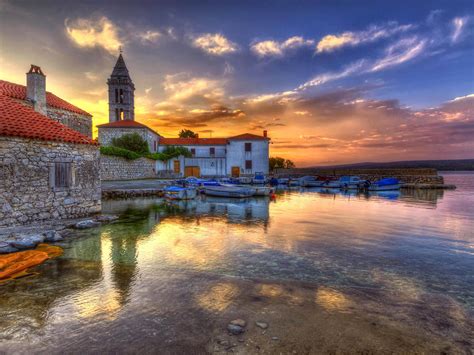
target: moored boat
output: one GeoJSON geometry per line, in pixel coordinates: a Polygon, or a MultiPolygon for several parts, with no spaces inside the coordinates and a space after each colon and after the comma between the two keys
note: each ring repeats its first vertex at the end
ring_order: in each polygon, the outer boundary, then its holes
{"type": "Polygon", "coordinates": [[[176,200],[185,200],[192,199],[196,198],[197,194],[197,190],[193,188],[189,188],[176,186],[169,186],[164,189],[164,196],[169,199],[176,200]]]}
{"type": "Polygon", "coordinates": [[[383,191],[398,190],[402,187],[398,179],[394,178],[384,178],[370,184],[368,188],[369,191],[383,191]]]}
{"type": "Polygon", "coordinates": [[[252,184],[265,184],[266,180],[265,176],[264,174],[260,172],[256,172],[252,180],[252,184]]]}
{"type": "Polygon", "coordinates": [[[350,189],[358,189],[363,187],[366,182],[366,180],[362,180],[359,176],[341,176],[339,180],[338,181],[340,185],[341,188],[350,189]]]}
{"type": "Polygon", "coordinates": [[[299,179],[300,183],[300,186],[305,187],[322,187],[325,181],[321,180],[319,180],[313,176],[305,176],[299,179]]]}
{"type": "Polygon", "coordinates": [[[254,195],[254,191],[252,188],[239,186],[203,186],[203,192],[207,195],[211,196],[224,197],[243,198],[250,197],[254,195]]]}

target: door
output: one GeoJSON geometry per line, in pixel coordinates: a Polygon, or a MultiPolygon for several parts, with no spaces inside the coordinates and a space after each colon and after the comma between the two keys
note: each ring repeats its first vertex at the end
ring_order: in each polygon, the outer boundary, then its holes
{"type": "Polygon", "coordinates": [[[187,166],[185,167],[185,171],[184,173],[185,177],[192,176],[196,177],[200,177],[200,167],[198,166],[187,166]]]}
{"type": "Polygon", "coordinates": [[[232,177],[239,177],[240,175],[240,167],[232,167],[231,169],[231,173],[232,177]]]}
{"type": "Polygon", "coordinates": [[[174,173],[175,173],[179,174],[180,172],[180,161],[178,160],[174,160],[174,164],[173,169],[174,173]]]}

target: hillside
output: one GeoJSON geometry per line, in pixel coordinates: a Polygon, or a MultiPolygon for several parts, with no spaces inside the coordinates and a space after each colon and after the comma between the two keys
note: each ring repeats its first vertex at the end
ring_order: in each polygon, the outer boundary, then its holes
{"type": "Polygon", "coordinates": [[[361,163],[340,165],[328,166],[316,166],[312,168],[334,169],[341,168],[433,168],[442,171],[474,171],[474,159],[464,159],[460,160],[429,160],[407,161],[385,162],[365,162],[361,163]]]}

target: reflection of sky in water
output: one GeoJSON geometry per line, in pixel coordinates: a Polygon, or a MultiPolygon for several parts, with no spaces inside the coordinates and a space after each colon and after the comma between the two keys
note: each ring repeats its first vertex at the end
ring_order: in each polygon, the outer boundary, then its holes
{"type": "MultiPolygon", "coordinates": [[[[274,203],[266,199],[234,200],[207,198],[195,201],[169,203],[159,199],[103,201],[104,212],[119,214],[121,221],[97,229],[76,232],[82,236],[64,244],[64,255],[41,266],[37,277],[17,281],[1,290],[5,297],[0,302],[0,311],[9,310],[3,321],[12,336],[19,336],[46,322],[51,327],[76,318],[78,327],[90,320],[107,322],[117,320],[125,304],[132,314],[141,314],[143,305],[153,305],[151,312],[164,311],[172,306],[181,307],[187,296],[204,311],[219,313],[227,309],[239,291],[232,282],[220,281],[208,289],[193,293],[199,286],[199,282],[179,276],[183,272],[210,278],[219,275],[276,281],[287,280],[315,282],[320,286],[314,296],[314,302],[332,312],[350,312],[356,306],[345,290],[351,289],[387,291],[398,299],[409,302],[422,299],[424,294],[443,294],[468,309],[474,307],[474,216],[474,175],[449,175],[446,181],[460,184],[457,191],[413,191],[364,195],[315,189],[280,191],[274,203]],[[177,296],[176,300],[153,299],[155,293],[164,297],[164,289],[177,296]],[[26,312],[28,320],[18,325],[16,312],[26,312]],[[9,327],[9,321],[14,322],[15,327],[9,327]]],[[[295,295],[285,295],[282,286],[276,285],[262,285],[257,294],[267,297],[292,297],[290,301],[297,305],[303,300],[295,295]]]]}
{"type": "MultiPolygon", "coordinates": [[[[103,204],[107,212],[121,214],[126,222],[105,226],[96,233],[108,250],[108,255],[102,255],[103,269],[111,262],[117,282],[128,283],[122,279],[161,272],[168,269],[200,271],[242,277],[284,280],[315,281],[329,286],[348,287],[382,288],[414,297],[423,292],[435,292],[448,293],[466,305],[473,305],[474,225],[470,207],[474,202],[474,175],[469,175],[471,184],[456,191],[435,191],[431,190],[377,193],[368,195],[324,190],[302,190],[280,191],[275,203],[264,199],[253,199],[245,201],[210,198],[195,201],[166,203],[162,200],[144,199],[129,201],[108,201],[103,204]],[[133,266],[134,272],[121,270],[123,264],[133,266]]],[[[74,246],[65,252],[65,257],[74,257],[74,246]]],[[[84,242],[79,238],[76,243],[80,245],[84,242]]]]}

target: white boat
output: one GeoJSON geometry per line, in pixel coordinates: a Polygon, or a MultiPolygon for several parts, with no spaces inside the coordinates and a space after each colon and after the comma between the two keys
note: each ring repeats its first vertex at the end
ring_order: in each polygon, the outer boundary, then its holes
{"type": "Polygon", "coordinates": [[[194,188],[188,188],[176,186],[171,186],[164,189],[164,196],[169,199],[176,200],[187,200],[196,198],[197,194],[197,190],[194,188]]]}
{"type": "Polygon", "coordinates": [[[300,186],[305,187],[322,187],[325,182],[326,181],[321,180],[317,180],[315,177],[311,176],[306,176],[299,179],[300,183],[300,186]]]}
{"type": "Polygon", "coordinates": [[[384,178],[370,184],[368,188],[369,191],[385,191],[398,190],[402,187],[398,179],[394,178],[384,178]]]}
{"type": "Polygon", "coordinates": [[[221,183],[221,186],[228,187],[238,187],[246,189],[251,189],[253,192],[253,196],[269,196],[271,192],[275,191],[272,187],[264,186],[255,186],[237,185],[233,184],[221,183]]]}
{"type": "Polygon", "coordinates": [[[243,198],[250,197],[254,195],[254,191],[252,188],[239,186],[204,186],[203,191],[206,195],[213,196],[224,197],[243,198]]]}
{"type": "Polygon", "coordinates": [[[287,178],[279,178],[277,179],[278,185],[288,185],[289,183],[289,179],[287,178]]]}
{"type": "Polygon", "coordinates": [[[288,186],[292,187],[301,186],[300,183],[299,179],[289,179],[288,184],[288,186]]]}
{"type": "Polygon", "coordinates": [[[320,186],[325,188],[336,189],[341,188],[341,182],[340,184],[339,180],[326,180],[328,181],[324,181],[322,185],[320,186]]]}
{"type": "Polygon", "coordinates": [[[365,180],[360,179],[360,177],[356,176],[341,176],[339,180],[338,181],[340,185],[341,188],[348,189],[357,189],[362,188],[367,181],[365,180]]]}

